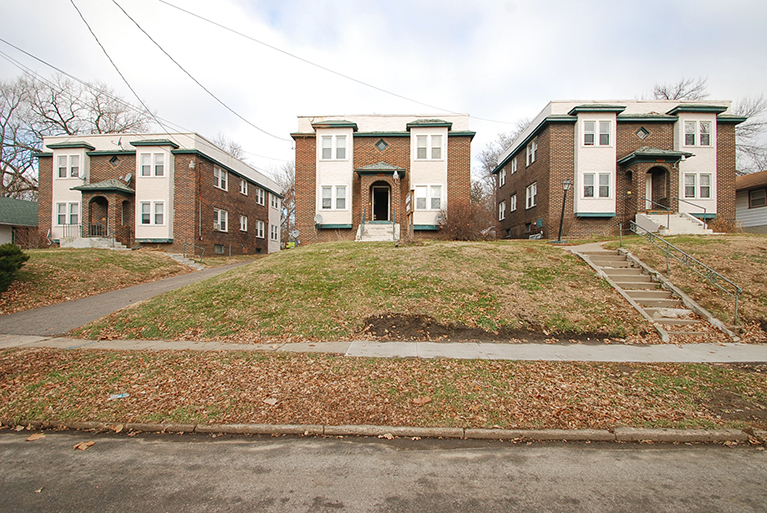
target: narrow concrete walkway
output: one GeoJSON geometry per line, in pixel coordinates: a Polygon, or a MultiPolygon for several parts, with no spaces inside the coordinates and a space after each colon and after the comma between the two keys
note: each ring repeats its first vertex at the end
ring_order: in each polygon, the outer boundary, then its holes
{"type": "Polygon", "coordinates": [[[438,358],[537,361],[639,362],[652,363],[670,362],[697,363],[767,362],[767,345],[733,343],[729,344],[688,344],[684,345],[556,344],[525,343],[521,344],[454,342],[378,342],[372,341],[247,344],[216,342],[141,340],[104,340],[98,341],[67,338],[53,338],[33,336],[0,335],[0,349],[13,348],[47,348],[94,350],[178,350],[287,352],[298,353],[328,353],[356,357],[379,358],[438,358]]]}
{"type": "Polygon", "coordinates": [[[0,316],[0,334],[48,336],[63,335],[74,329],[84,325],[132,304],[155,296],[214,276],[248,263],[248,261],[235,264],[213,268],[134,286],[81,299],[12,314],[0,316]]]}

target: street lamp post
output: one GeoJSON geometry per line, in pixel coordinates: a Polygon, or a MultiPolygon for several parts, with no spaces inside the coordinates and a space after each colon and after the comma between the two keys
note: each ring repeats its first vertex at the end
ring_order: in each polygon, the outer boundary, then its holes
{"type": "Polygon", "coordinates": [[[556,242],[559,243],[563,242],[562,239],[562,233],[564,217],[566,204],[566,198],[568,190],[572,187],[572,183],[569,178],[562,183],[563,191],[564,191],[562,208],[559,228],[558,237],[556,242]]]}

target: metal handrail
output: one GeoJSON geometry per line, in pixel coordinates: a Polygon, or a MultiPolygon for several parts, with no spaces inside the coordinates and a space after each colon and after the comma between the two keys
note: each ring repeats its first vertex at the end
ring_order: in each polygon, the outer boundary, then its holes
{"type": "Polygon", "coordinates": [[[706,219],[707,210],[704,206],[696,204],[687,200],[681,199],[683,198],[674,197],[673,199],[678,200],[676,201],[681,201],[690,205],[694,206],[698,208],[702,208],[704,217],[703,220],[704,228],[707,228],[707,224],[706,219]]]}
{"type": "Polygon", "coordinates": [[[640,199],[643,200],[648,201],[654,205],[655,205],[659,206],[664,208],[661,209],[667,211],[667,223],[666,228],[670,230],[670,216],[671,210],[669,206],[663,205],[645,197],[641,197],[640,199]]]}
{"type": "MultiPolygon", "coordinates": [[[[192,248],[193,254],[192,252],[192,257],[194,257],[194,249],[201,249],[202,251],[199,264],[202,264],[204,256],[205,251],[204,247],[197,246],[191,243],[184,242],[183,246],[183,250],[182,257],[185,258],[186,250],[187,246],[191,246],[192,248]]],[[[231,246],[230,248],[230,253],[231,251],[231,246]]]]}
{"type": "MultiPolygon", "coordinates": [[[[648,241],[666,253],[666,274],[670,276],[669,261],[670,256],[674,258],[705,279],[725,293],[733,297],[735,301],[734,310],[734,324],[737,324],[738,318],[738,311],[739,295],[743,293],[743,289],[733,282],[714,270],[659,236],[629,220],[631,231],[648,241]],[[722,282],[729,285],[733,288],[733,292],[727,289],[719,283],[722,282]],[[644,234],[640,233],[638,229],[644,230],[644,234]],[[657,242],[665,246],[665,249],[657,242]],[[672,250],[678,254],[673,254],[672,250]]],[[[622,222],[621,227],[622,232],[622,222]]]]}

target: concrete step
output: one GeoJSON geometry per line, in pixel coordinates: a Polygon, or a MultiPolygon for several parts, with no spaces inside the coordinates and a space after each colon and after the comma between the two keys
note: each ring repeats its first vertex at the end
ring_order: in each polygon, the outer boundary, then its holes
{"type": "Polygon", "coordinates": [[[676,326],[683,326],[687,325],[696,324],[700,322],[699,320],[693,319],[664,318],[660,318],[658,319],[654,319],[654,322],[665,325],[676,326]]]}
{"type": "Polygon", "coordinates": [[[623,268],[609,268],[602,268],[603,272],[609,276],[613,277],[626,276],[635,276],[644,275],[641,269],[633,267],[623,268]]]}
{"type": "Polygon", "coordinates": [[[626,275],[610,276],[614,281],[624,283],[654,283],[651,277],[647,275],[641,274],[636,275],[626,275]]]}
{"type": "Polygon", "coordinates": [[[680,302],[676,299],[643,299],[641,300],[634,300],[638,303],[645,309],[650,308],[675,308],[679,306],[680,302]]]}
{"type": "Polygon", "coordinates": [[[648,282],[629,282],[614,280],[615,284],[626,291],[647,290],[656,290],[658,286],[656,283],[648,282]]]}
{"type": "Polygon", "coordinates": [[[631,290],[625,291],[629,296],[636,301],[643,300],[666,299],[672,299],[672,293],[664,289],[656,289],[654,290],[631,290]]]}

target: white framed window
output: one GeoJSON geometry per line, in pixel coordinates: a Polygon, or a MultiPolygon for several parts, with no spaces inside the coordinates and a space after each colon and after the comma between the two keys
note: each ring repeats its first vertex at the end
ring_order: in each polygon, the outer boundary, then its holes
{"type": "Polygon", "coordinates": [[[506,204],[503,200],[498,206],[498,217],[499,221],[503,221],[505,218],[506,208],[506,204]]]}
{"type": "Polygon", "coordinates": [[[257,187],[255,195],[256,199],[256,203],[260,205],[265,205],[265,201],[266,193],[264,189],[258,188],[257,187]]]}
{"type": "Polygon", "coordinates": [[[58,177],[61,178],[66,178],[68,169],[68,156],[64,155],[60,155],[57,159],[58,177]]]}
{"type": "Polygon", "coordinates": [[[442,135],[436,134],[432,135],[416,135],[416,160],[441,160],[443,155],[442,146],[442,135]]]}
{"type": "Polygon", "coordinates": [[[270,194],[270,203],[272,208],[278,209],[279,207],[279,200],[278,196],[274,194],[270,194]]]}
{"type": "Polygon", "coordinates": [[[56,203],[56,225],[65,225],[67,218],[67,203],[56,203]]]}
{"type": "Polygon", "coordinates": [[[758,208],[767,206],[767,189],[758,189],[749,191],[749,208],[758,208]]]}
{"type": "Polygon", "coordinates": [[[337,185],[335,186],[321,186],[321,209],[326,210],[347,210],[347,185],[337,185]]]}
{"type": "Polygon", "coordinates": [[[165,157],[163,153],[156,153],[153,158],[154,162],[153,171],[155,176],[159,177],[164,176],[164,157],[165,157]]]}
{"type": "Polygon", "coordinates": [[[699,179],[699,199],[711,199],[711,174],[700,174],[699,179]]]}
{"type": "Polygon", "coordinates": [[[255,234],[256,238],[264,238],[265,236],[265,225],[264,221],[260,220],[256,220],[255,227],[255,234]]]}
{"type": "Polygon", "coordinates": [[[593,146],[595,143],[596,124],[595,121],[584,121],[583,127],[584,133],[584,140],[583,144],[587,146],[593,146]]]}
{"type": "Polygon", "coordinates": [[[59,155],[57,158],[57,178],[80,178],[80,155],[59,155]]]}
{"type": "Polygon", "coordinates": [[[164,202],[155,202],[154,205],[154,225],[164,225],[164,202]]]}
{"type": "Polygon", "coordinates": [[[506,169],[505,167],[501,169],[499,173],[498,184],[499,187],[503,187],[505,185],[506,181],[506,169]]]}
{"type": "Polygon", "coordinates": [[[440,210],[443,208],[442,195],[442,185],[415,185],[415,194],[416,198],[415,207],[416,210],[440,210]]]}
{"type": "Polygon", "coordinates": [[[247,232],[248,230],[248,220],[247,216],[241,215],[240,216],[240,231],[247,232]]]}
{"type": "Polygon", "coordinates": [[[712,196],[711,186],[712,176],[708,173],[684,173],[684,197],[690,199],[710,199],[712,196]]]}
{"type": "Polygon", "coordinates": [[[594,190],[595,174],[591,173],[587,173],[589,174],[584,174],[583,179],[584,177],[583,184],[583,198],[594,198],[594,190]]]}
{"type": "Polygon", "coordinates": [[[75,225],[79,224],[79,211],[80,207],[79,203],[74,202],[70,203],[56,203],[56,224],[61,226],[64,225],[75,225]]]}
{"type": "Polygon", "coordinates": [[[510,167],[510,174],[512,174],[512,175],[517,172],[517,158],[515,157],[511,160],[510,167]]]}
{"type": "Polygon", "coordinates": [[[79,155],[70,155],[70,159],[69,174],[70,178],[78,178],[80,175],[79,169],[80,167],[80,159],[79,155]]]}
{"type": "Polygon", "coordinates": [[[535,162],[537,157],[537,149],[538,147],[536,138],[529,143],[526,149],[526,166],[528,166],[535,162]]]}
{"type": "Polygon", "coordinates": [[[526,209],[534,208],[537,204],[537,182],[534,182],[526,188],[526,209]]]}
{"type": "Polygon", "coordinates": [[[608,119],[603,121],[583,121],[583,146],[592,146],[596,145],[603,146],[609,146],[611,143],[611,123],[608,119]],[[597,127],[598,129],[598,138],[597,135],[597,127]]]}
{"type": "Polygon", "coordinates": [[[712,146],[712,123],[709,121],[684,121],[684,145],[689,146],[712,146]]]}
{"type": "Polygon", "coordinates": [[[244,179],[240,179],[239,186],[239,192],[247,197],[248,193],[248,182],[244,179]]]}
{"type": "Polygon", "coordinates": [[[599,121],[599,146],[610,146],[611,123],[610,121],[599,121]]]}
{"type": "Polygon", "coordinates": [[[143,153],[139,155],[140,171],[139,169],[140,176],[144,177],[155,176],[160,177],[164,176],[164,172],[165,168],[164,164],[165,160],[165,155],[162,153],[143,153]]]}
{"type": "Polygon", "coordinates": [[[214,166],[214,187],[224,190],[228,190],[228,175],[227,171],[216,166],[214,166]]]}
{"type": "Polygon", "coordinates": [[[321,160],[347,160],[347,135],[325,135],[321,137],[321,160]]]}
{"type": "Polygon", "coordinates": [[[160,201],[155,202],[148,201],[139,203],[140,224],[145,225],[164,225],[164,202],[160,201]]]}
{"type": "Polygon", "coordinates": [[[596,194],[600,198],[610,198],[611,179],[609,173],[587,173],[583,175],[583,198],[594,198],[596,194]]]}
{"type": "Polygon", "coordinates": [[[606,173],[601,173],[597,176],[599,176],[599,198],[610,198],[610,174],[606,173]]]}
{"type": "Polygon", "coordinates": [[[68,203],[69,223],[71,225],[79,225],[79,218],[80,204],[75,202],[75,203],[68,203]]]}
{"type": "Polygon", "coordinates": [[[279,233],[278,226],[273,224],[271,225],[270,226],[270,240],[274,241],[278,241],[279,239],[279,233]]]}
{"type": "Polygon", "coordinates": [[[140,173],[142,177],[146,177],[151,176],[151,154],[144,153],[140,155],[140,173]]]}
{"type": "Polygon", "coordinates": [[[686,173],[684,176],[684,192],[685,198],[696,198],[696,174],[690,173],[686,173]]]}
{"type": "Polygon", "coordinates": [[[228,211],[219,209],[214,209],[214,230],[224,232],[228,232],[228,211]]]}
{"type": "Polygon", "coordinates": [[[514,213],[517,209],[517,196],[518,195],[514,194],[510,197],[510,206],[509,211],[514,213]]]}
{"type": "Polygon", "coordinates": [[[140,202],[141,222],[142,225],[147,225],[151,224],[151,202],[140,202]]]}

